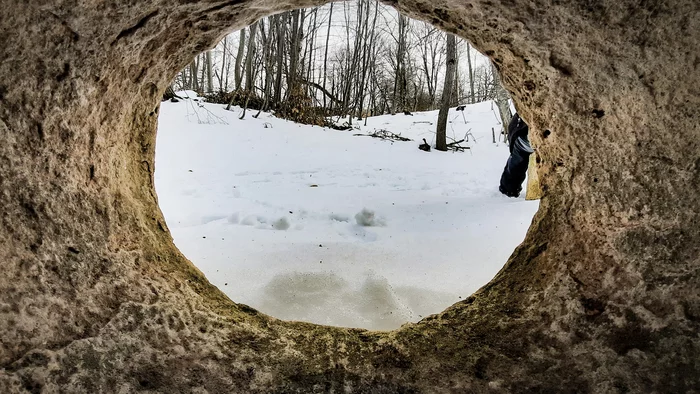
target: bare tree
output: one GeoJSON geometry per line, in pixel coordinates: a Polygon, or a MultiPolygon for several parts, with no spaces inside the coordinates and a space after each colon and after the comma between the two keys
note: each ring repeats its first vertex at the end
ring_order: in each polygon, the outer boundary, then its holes
{"type": "MultiPolygon", "coordinates": [[[[187,89],[210,93],[216,88],[222,93],[232,89],[226,102],[246,107],[246,101],[257,110],[274,109],[281,116],[307,121],[294,115],[300,111],[309,114],[347,116],[349,120],[386,113],[439,109],[443,104],[438,94],[438,86],[444,86],[445,34],[426,23],[411,20],[376,0],[356,0],[344,3],[341,13],[334,3],[319,8],[290,11],[261,19],[255,24],[223,39],[214,50],[199,55],[177,75],[172,85],[174,90],[187,89]]],[[[467,43],[466,52],[467,59],[461,71],[458,59],[461,42],[456,40],[454,75],[452,79],[450,106],[464,99],[471,103],[496,98],[496,89],[491,68],[485,67],[474,57],[475,51],[467,43]]]]}
{"type": "Polygon", "coordinates": [[[363,117],[364,103],[366,95],[366,88],[369,80],[368,76],[368,72],[371,72],[371,62],[373,61],[374,47],[376,40],[376,26],[379,4],[376,0],[373,16],[371,29],[368,24],[370,12],[369,11],[370,0],[366,0],[368,5],[368,10],[366,14],[365,25],[365,34],[362,64],[362,72],[358,92],[359,100],[358,113],[358,117],[363,117]]]}
{"type": "MultiPolygon", "coordinates": [[[[328,54],[330,35],[332,23],[333,7],[334,3],[331,1],[329,14],[328,19],[328,27],[326,37],[324,56],[323,69],[323,81],[322,86],[324,91],[326,90],[326,86],[328,65],[328,54]]],[[[326,95],[323,95],[323,104],[324,108],[327,108],[326,95]]]]}
{"type": "Polygon", "coordinates": [[[289,52],[289,64],[287,78],[288,95],[291,93],[296,94],[298,76],[298,71],[301,47],[301,38],[303,34],[303,23],[305,16],[305,10],[298,10],[298,9],[291,12],[291,32],[289,52]]]}
{"type": "Polygon", "coordinates": [[[491,64],[492,69],[492,73],[494,77],[495,83],[495,101],[498,108],[501,119],[502,127],[502,131],[504,135],[504,141],[507,137],[507,128],[512,116],[509,103],[509,96],[508,94],[501,84],[495,65],[491,64]]]}
{"type": "Polygon", "coordinates": [[[228,63],[227,62],[227,48],[228,40],[226,35],[222,42],[222,53],[221,72],[219,76],[219,92],[223,92],[228,81],[227,76],[228,75],[227,68],[228,63]]]}
{"type": "Polygon", "coordinates": [[[475,99],[474,78],[474,74],[472,65],[471,46],[468,41],[466,44],[467,53],[468,71],[470,90],[470,103],[475,103],[475,99]]]}
{"type": "Polygon", "coordinates": [[[199,87],[197,79],[198,69],[198,61],[199,57],[195,57],[193,61],[190,66],[190,70],[189,89],[195,90],[195,91],[199,90],[199,87]]]}
{"type": "Polygon", "coordinates": [[[272,100],[277,104],[281,101],[282,83],[282,76],[284,59],[286,30],[284,26],[289,17],[288,12],[287,14],[275,15],[273,20],[276,27],[277,38],[276,55],[276,67],[275,88],[275,92],[272,100]]]}
{"type": "Polygon", "coordinates": [[[421,58],[421,68],[423,72],[427,89],[427,93],[429,100],[429,104],[428,108],[431,108],[435,103],[436,92],[439,69],[442,67],[444,47],[442,43],[444,42],[443,35],[439,30],[429,25],[425,24],[419,30],[420,35],[417,41],[422,44],[418,46],[421,58]]]}
{"type": "Polygon", "coordinates": [[[257,118],[263,110],[267,110],[269,103],[271,91],[270,93],[273,77],[272,69],[273,65],[273,58],[272,53],[273,49],[272,42],[272,31],[271,26],[269,34],[267,35],[265,19],[260,22],[260,30],[262,38],[263,55],[264,63],[264,86],[263,91],[264,101],[258,112],[254,117],[257,118]]]}
{"type": "Polygon", "coordinates": [[[246,56],[245,69],[245,88],[247,95],[251,94],[254,86],[253,69],[253,63],[255,55],[255,38],[259,22],[255,22],[254,24],[249,27],[249,31],[250,35],[248,41],[246,56]]]}
{"type": "Polygon", "coordinates": [[[212,92],[213,90],[213,84],[212,63],[212,56],[211,51],[207,51],[206,54],[206,58],[207,80],[207,92],[212,92]]]}
{"type": "Polygon", "coordinates": [[[235,63],[234,72],[235,90],[239,90],[241,86],[242,80],[242,68],[241,70],[243,56],[245,48],[245,37],[246,39],[245,29],[241,29],[239,33],[240,36],[238,44],[238,49],[236,58],[235,63]]]}
{"type": "Polygon", "coordinates": [[[451,96],[456,68],[456,42],[454,34],[447,34],[446,55],[446,66],[445,81],[442,96],[442,104],[438,116],[436,139],[436,149],[442,151],[447,151],[446,132],[447,119],[451,100],[451,96]]]}
{"type": "Polygon", "coordinates": [[[408,18],[400,14],[398,16],[398,32],[396,38],[397,43],[395,69],[393,97],[393,104],[392,113],[396,113],[399,109],[404,110],[405,103],[406,85],[407,85],[405,60],[406,48],[406,42],[408,26],[408,18]]]}

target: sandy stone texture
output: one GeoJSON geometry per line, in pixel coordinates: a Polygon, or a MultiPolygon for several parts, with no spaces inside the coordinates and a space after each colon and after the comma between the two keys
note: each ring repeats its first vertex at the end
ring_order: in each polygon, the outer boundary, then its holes
{"type": "Polygon", "coordinates": [[[271,13],[323,3],[319,1],[215,0],[0,0],[0,373],[0,393],[29,392],[305,393],[582,392],[700,392],[700,118],[700,3],[694,0],[559,0],[408,0],[387,3],[468,39],[494,61],[523,118],[531,125],[531,138],[541,158],[538,170],[544,195],[527,237],[495,278],[474,295],[439,314],[388,333],[280,321],[225,297],[175,248],[158,205],[153,185],[155,132],[160,96],[173,76],[198,53],[212,47],[224,34],[271,13]]]}

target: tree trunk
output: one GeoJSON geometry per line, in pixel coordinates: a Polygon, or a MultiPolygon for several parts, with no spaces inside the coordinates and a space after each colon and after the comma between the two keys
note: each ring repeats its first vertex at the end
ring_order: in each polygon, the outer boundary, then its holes
{"type": "Polygon", "coordinates": [[[207,66],[204,54],[200,54],[197,58],[198,64],[201,70],[199,80],[199,85],[201,92],[205,92],[206,88],[206,86],[207,66]]]}
{"type": "Polygon", "coordinates": [[[365,42],[363,50],[362,72],[359,93],[358,91],[359,99],[359,117],[365,116],[361,113],[363,112],[364,103],[368,81],[368,70],[370,73],[372,68],[370,63],[374,63],[377,57],[373,57],[376,34],[376,25],[378,14],[379,3],[375,1],[375,8],[371,28],[369,28],[370,2],[367,0],[367,9],[365,25],[365,42]]]}
{"type": "MultiPolygon", "coordinates": [[[[323,81],[322,86],[325,91],[326,88],[327,75],[328,63],[328,54],[330,33],[332,24],[332,20],[333,10],[334,3],[332,2],[330,6],[329,15],[327,34],[326,38],[324,55],[323,74],[323,81]]],[[[323,100],[323,105],[325,109],[327,105],[325,94],[323,100]]]]}
{"type": "Polygon", "coordinates": [[[270,91],[273,77],[272,72],[272,66],[273,62],[272,53],[273,49],[272,44],[272,27],[270,23],[270,19],[268,18],[268,22],[269,32],[266,30],[264,20],[260,22],[260,29],[263,45],[264,78],[263,96],[264,100],[263,104],[259,109],[257,113],[254,117],[258,118],[261,112],[267,110],[270,98],[270,91]]]}
{"type": "Polygon", "coordinates": [[[210,93],[213,91],[213,81],[212,66],[212,62],[211,51],[207,51],[206,54],[207,79],[207,92],[210,93]]]}
{"type": "Polygon", "coordinates": [[[223,40],[222,62],[221,67],[221,75],[219,81],[219,91],[222,92],[225,90],[228,81],[227,72],[227,36],[225,36],[223,40]]]}
{"type": "Polygon", "coordinates": [[[198,71],[197,58],[195,57],[190,66],[190,80],[189,89],[196,91],[199,90],[197,79],[198,71]]]}
{"type": "Polygon", "coordinates": [[[300,48],[301,20],[301,10],[295,10],[291,12],[292,26],[289,53],[289,65],[287,79],[287,86],[288,90],[287,95],[296,93],[299,61],[300,48]]]}
{"type": "Polygon", "coordinates": [[[455,46],[455,63],[454,72],[455,72],[453,80],[454,85],[451,97],[450,106],[457,106],[461,97],[461,87],[459,78],[460,72],[459,64],[460,62],[460,53],[457,49],[458,42],[455,46]]]}
{"type": "Polygon", "coordinates": [[[245,47],[246,36],[245,32],[245,28],[240,30],[239,37],[238,49],[235,64],[234,74],[235,84],[235,90],[237,91],[241,88],[242,80],[242,63],[245,47]]]}
{"type": "Polygon", "coordinates": [[[453,88],[456,65],[456,40],[454,35],[447,33],[446,58],[446,72],[442,97],[442,104],[438,116],[436,139],[436,150],[445,151],[447,150],[446,136],[446,129],[448,114],[450,106],[452,89],[453,88]]]}
{"type": "Polygon", "coordinates": [[[259,22],[256,22],[248,28],[250,33],[248,40],[248,45],[246,54],[245,71],[246,78],[245,85],[246,94],[248,95],[251,94],[254,87],[253,66],[253,62],[255,55],[255,38],[259,22]]]}
{"type": "Polygon", "coordinates": [[[467,48],[467,52],[468,70],[470,89],[470,103],[474,104],[475,102],[474,74],[472,65],[471,52],[471,45],[468,41],[466,42],[467,48]]]}
{"type": "Polygon", "coordinates": [[[316,54],[315,45],[317,34],[317,22],[318,10],[317,8],[313,10],[313,19],[309,17],[309,23],[307,40],[307,55],[306,53],[307,67],[306,80],[315,82],[316,64],[316,54]]]}
{"type": "Polygon", "coordinates": [[[498,108],[502,124],[502,131],[504,135],[504,141],[507,141],[508,132],[507,131],[508,126],[513,115],[510,108],[508,92],[501,86],[499,74],[492,63],[491,68],[494,82],[495,94],[495,101],[498,108]]]}
{"type": "Polygon", "coordinates": [[[274,102],[274,106],[276,107],[281,103],[282,81],[282,75],[284,63],[284,45],[286,28],[283,26],[287,17],[287,14],[274,15],[277,34],[276,59],[276,69],[274,102]]]}
{"type": "Polygon", "coordinates": [[[400,110],[403,112],[405,103],[405,88],[406,84],[405,65],[405,55],[406,35],[407,25],[408,21],[406,17],[399,13],[398,18],[398,26],[396,59],[394,84],[392,113],[395,113],[400,110]]]}

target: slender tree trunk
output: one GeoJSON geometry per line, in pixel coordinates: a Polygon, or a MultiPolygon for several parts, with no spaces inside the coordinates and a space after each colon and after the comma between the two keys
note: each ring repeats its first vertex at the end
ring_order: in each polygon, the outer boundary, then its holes
{"type": "MultiPolygon", "coordinates": [[[[333,9],[334,3],[331,3],[329,12],[329,16],[327,33],[325,47],[324,55],[323,76],[323,81],[322,85],[325,90],[326,86],[327,76],[328,55],[329,41],[332,22],[333,9]]],[[[324,94],[323,101],[323,105],[325,109],[327,106],[326,97],[324,94]]]]}
{"type": "Polygon", "coordinates": [[[405,110],[406,79],[405,59],[406,41],[408,18],[399,13],[398,22],[397,53],[396,56],[396,69],[394,85],[393,102],[394,106],[393,107],[392,113],[405,110]]]}
{"type": "Polygon", "coordinates": [[[246,36],[245,32],[246,28],[240,30],[239,40],[239,44],[235,64],[234,74],[235,82],[235,90],[237,91],[241,88],[242,78],[242,61],[244,53],[245,47],[246,36]]]}
{"type": "Polygon", "coordinates": [[[287,79],[287,86],[288,90],[287,94],[294,94],[297,86],[298,69],[299,63],[301,23],[301,10],[295,10],[291,12],[292,25],[291,38],[291,46],[289,53],[290,58],[287,79]]]}
{"type": "Polygon", "coordinates": [[[282,75],[284,63],[284,45],[286,28],[283,25],[289,14],[284,15],[275,15],[276,22],[275,24],[277,32],[277,42],[276,65],[275,91],[274,98],[275,108],[281,103],[282,82],[282,75]]]}
{"type": "Polygon", "coordinates": [[[363,50],[363,43],[365,40],[365,35],[367,23],[367,18],[368,14],[364,0],[360,0],[358,3],[356,32],[351,61],[347,73],[347,82],[345,86],[344,101],[344,107],[345,115],[349,115],[350,123],[352,122],[352,112],[357,113],[360,91],[360,80],[359,76],[362,59],[366,54],[363,50]],[[351,106],[355,111],[350,111],[351,106]],[[354,89],[354,101],[353,98],[353,87],[354,89]]]}
{"type": "Polygon", "coordinates": [[[307,38],[307,42],[308,48],[306,57],[307,59],[307,67],[306,80],[308,81],[315,82],[315,64],[316,66],[315,58],[316,56],[315,45],[317,34],[317,18],[318,10],[317,8],[313,10],[313,19],[309,18],[309,25],[308,32],[310,33],[310,37],[307,38]]]}
{"type": "Polygon", "coordinates": [[[255,22],[254,24],[249,27],[249,34],[248,43],[246,55],[245,68],[245,79],[246,77],[245,86],[246,94],[250,95],[254,87],[253,66],[253,62],[255,55],[255,38],[259,22],[255,22]]]}
{"type": "Polygon", "coordinates": [[[454,78],[454,85],[451,97],[450,106],[454,106],[458,105],[461,95],[461,89],[459,77],[460,73],[459,72],[459,66],[460,54],[457,50],[457,45],[455,45],[455,55],[454,78]]]}
{"type": "Polygon", "coordinates": [[[246,97],[243,108],[242,109],[241,116],[238,118],[242,121],[245,117],[249,102],[250,96],[249,92],[247,95],[246,93],[246,97]]]}
{"type": "Polygon", "coordinates": [[[456,53],[456,42],[454,34],[447,34],[446,59],[446,71],[444,87],[442,97],[442,104],[438,116],[436,139],[436,150],[445,151],[447,150],[446,136],[446,130],[448,114],[450,106],[452,89],[453,88],[456,64],[456,53]]]}
{"type": "MultiPolygon", "coordinates": [[[[229,61],[226,62],[225,77],[224,87],[224,91],[228,91],[229,87],[229,80],[231,64],[232,63],[229,58],[229,61]]],[[[227,42],[227,55],[230,59],[231,55],[231,52],[227,42]]]]}
{"type": "Polygon", "coordinates": [[[369,18],[369,1],[367,1],[368,6],[367,13],[367,18],[365,23],[366,27],[366,31],[365,46],[363,52],[363,64],[359,96],[360,94],[359,107],[359,117],[364,116],[362,112],[364,108],[364,101],[366,94],[366,90],[368,83],[368,71],[371,73],[372,68],[370,63],[376,62],[376,57],[371,56],[374,52],[376,33],[376,25],[378,14],[379,3],[375,1],[375,7],[371,29],[370,31],[368,26],[369,18]]]}
{"type": "Polygon", "coordinates": [[[201,55],[197,56],[199,67],[201,71],[199,78],[199,86],[201,91],[205,91],[206,89],[206,81],[207,67],[206,63],[205,56],[204,54],[199,54],[201,55]]]}
{"type": "Polygon", "coordinates": [[[191,89],[195,91],[199,91],[198,77],[199,71],[198,57],[195,57],[195,59],[192,64],[191,67],[191,76],[190,74],[191,82],[191,89]]]}
{"type": "Polygon", "coordinates": [[[504,134],[504,141],[507,137],[507,128],[512,116],[509,103],[509,96],[506,90],[502,87],[498,73],[495,67],[492,62],[491,66],[491,70],[493,75],[494,86],[495,90],[495,101],[499,111],[502,123],[502,131],[504,134]]]}
{"type": "Polygon", "coordinates": [[[213,81],[212,64],[212,60],[211,51],[207,51],[206,54],[207,77],[207,89],[210,94],[213,90],[213,81]]]}
{"type": "MultiPolygon", "coordinates": [[[[334,96],[338,97],[336,95],[336,87],[335,76],[336,70],[335,65],[332,69],[331,78],[331,92],[334,96]]],[[[331,101],[330,106],[330,110],[331,114],[336,108],[336,104],[332,101],[331,101]]]]}
{"type": "Polygon", "coordinates": [[[219,81],[219,91],[223,93],[225,86],[225,81],[227,85],[227,51],[226,53],[227,47],[227,36],[225,36],[223,40],[223,51],[222,56],[221,75],[219,81]],[[226,77],[226,82],[225,79],[225,75],[226,77]]]}
{"type": "Polygon", "coordinates": [[[421,46],[421,53],[422,69],[426,79],[429,101],[430,99],[429,107],[431,110],[435,102],[435,94],[436,74],[437,70],[436,63],[437,52],[434,43],[434,39],[436,30],[432,30],[423,38],[423,42],[421,46]]]}
{"type": "Polygon", "coordinates": [[[470,103],[474,104],[475,102],[475,96],[474,79],[474,75],[471,57],[471,46],[469,42],[466,43],[467,47],[467,53],[468,69],[470,88],[470,103]]]}
{"type": "Polygon", "coordinates": [[[258,113],[253,117],[258,118],[262,111],[266,111],[269,103],[271,86],[273,77],[272,72],[273,59],[272,58],[272,26],[268,22],[269,30],[269,35],[266,31],[264,22],[260,24],[260,30],[263,43],[264,61],[264,69],[265,73],[264,78],[264,91],[263,89],[264,102],[262,106],[260,107],[258,113]]]}

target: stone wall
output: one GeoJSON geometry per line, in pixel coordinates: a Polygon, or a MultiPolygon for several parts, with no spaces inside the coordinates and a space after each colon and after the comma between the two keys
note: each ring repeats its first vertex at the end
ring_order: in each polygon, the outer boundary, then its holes
{"type": "Polygon", "coordinates": [[[0,392],[244,392],[387,392],[686,392],[700,388],[700,159],[698,109],[700,105],[700,3],[690,0],[640,1],[411,0],[387,3],[468,39],[496,63],[542,158],[538,171],[545,195],[527,236],[495,278],[474,295],[439,314],[389,333],[280,321],[226,298],[175,247],[158,206],[153,184],[155,131],[160,97],[172,77],[198,53],[211,47],[226,33],[273,12],[323,3],[319,1],[52,0],[0,1],[0,272],[0,392]]]}

